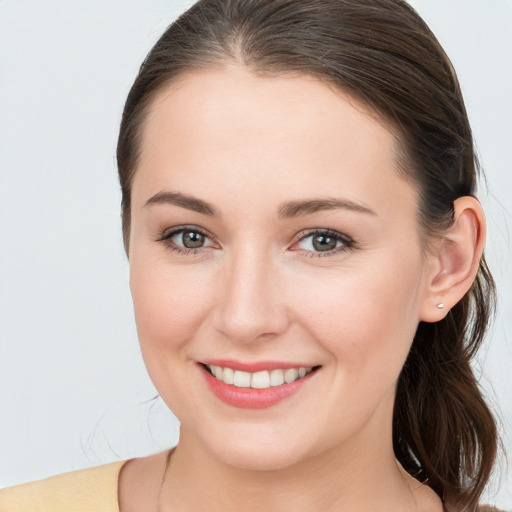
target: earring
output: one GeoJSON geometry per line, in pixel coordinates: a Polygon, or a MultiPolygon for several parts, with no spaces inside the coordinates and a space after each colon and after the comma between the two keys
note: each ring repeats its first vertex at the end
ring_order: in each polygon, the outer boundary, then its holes
{"type": "Polygon", "coordinates": [[[444,304],[442,303],[438,303],[437,306],[438,309],[442,309],[444,308],[444,304]]]}

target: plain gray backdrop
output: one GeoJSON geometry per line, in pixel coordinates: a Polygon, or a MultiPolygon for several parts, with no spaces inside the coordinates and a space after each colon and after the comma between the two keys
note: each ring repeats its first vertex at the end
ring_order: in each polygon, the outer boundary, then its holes
{"type": "MultiPolygon", "coordinates": [[[[145,370],[139,352],[128,285],[128,267],[122,244],[119,211],[120,196],[114,157],[118,125],[125,97],[143,57],[166,27],[191,1],[165,0],[0,0],[0,486],[10,485],[66,471],[159,451],[177,442],[179,427],[176,419],[158,399],[145,370]]],[[[460,79],[481,160],[488,177],[488,186],[479,190],[489,220],[488,257],[500,291],[497,321],[477,364],[482,386],[501,411],[501,429],[505,445],[512,452],[512,287],[512,263],[510,235],[512,196],[512,0],[417,0],[412,2],[430,25],[453,62],[460,79]]],[[[512,510],[512,486],[505,472],[491,483],[487,500],[512,510]]]]}

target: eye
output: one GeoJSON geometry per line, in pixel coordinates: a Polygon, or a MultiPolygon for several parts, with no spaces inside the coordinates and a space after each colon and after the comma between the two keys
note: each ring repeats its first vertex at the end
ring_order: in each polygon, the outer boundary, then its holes
{"type": "Polygon", "coordinates": [[[292,247],[295,249],[301,250],[309,252],[313,256],[326,256],[339,253],[341,251],[353,248],[355,244],[351,238],[341,233],[331,230],[326,230],[325,229],[310,231],[301,237],[297,243],[292,247]]]}
{"type": "Polygon", "coordinates": [[[165,233],[158,241],[162,242],[170,250],[183,254],[195,253],[199,250],[215,245],[208,235],[196,226],[181,226],[165,233]]]}
{"type": "Polygon", "coordinates": [[[186,248],[193,249],[198,248],[204,246],[206,240],[206,236],[199,232],[187,230],[177,234],[175,234],[169,239],[177,245],[181,245],[186,248]]]}

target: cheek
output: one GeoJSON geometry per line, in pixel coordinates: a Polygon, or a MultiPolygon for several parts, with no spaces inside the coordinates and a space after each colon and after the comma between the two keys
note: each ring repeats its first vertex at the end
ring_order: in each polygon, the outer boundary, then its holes
{"type": "Polygon", "coordinates": [[[315,282],[314,291],[305,294],[306,280],[296,284],[303,290],[300,295],[297,290],[295,295],[301,297],[301,314],[297,316],[302,318],[306,328],[331,354],[345,375],[360,379],[366,376],[374,380],[380,377],[388,380],[397,376],[409,351],[419,320],[418,313],[421,290],[421,262],[412,258],[401,264],[399,259],[389,258],[388,262],[382,259],[378,265],[340,270],[329,278],[308,279],[309,284],[315,282]]]}
{"type": "Polygon", "coordinates": [[[132,294],[137,327],[142,352],[149,371],[160,363],[164,366],[164,354],[167,359],[170,354],[179,353],[184,349],[197,331],[207,315],[212,301],[214,287],[208,272],[202,272],[195,268],[184,266],[173,268],[159,261],[148,260],[139,262],[130,261],[130,286],[132,294]]]}

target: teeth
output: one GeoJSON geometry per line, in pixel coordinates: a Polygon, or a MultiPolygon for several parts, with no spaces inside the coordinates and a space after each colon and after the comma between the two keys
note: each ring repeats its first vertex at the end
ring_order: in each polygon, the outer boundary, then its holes
{"type": "Polygon", "coordinates": [[[223,368],[221,367],[216,366],[212,368],[214,376],[219,380],[223,380],[223,368]]]}
{"type": "Polygon", "coordinates": [[[312,367],[305,367],[286,369],[276,369],[269,371],[262,371],[251,373],[212,365],[206,365],[214,377],[222,381],[227,384],[245,388],[263,389],[293,382],[307,375],[312,371],[312,367]]]}
{"type": "Polygon", "coordinates": [[[233,385],[234,383],[234,370],[227,367],[223,369],[223,378],[222,380],[227,384],[229,384],[233,385]]]}
{"type": "Polygon", "coordinates": [[[296,369],[287,369],[284,373],[284,379],[286,383],[290,383],[298,379],[299,375],[299,371],[296,369]]]}
{"type": "Polygon", "coordinates": [[[251,381],[251,388],[262,389],[270,387],[270,376],[268,371],[260,371],[252,374],[251,381]]]}
{"type": "Polygon", "coordinates": [[[276,386],[284,384],[284,377],[283,370],[277,369],[270,371],[270,385],[272,386],[276,386]]]}
{"type": "Polygon", "coordinates": [[[233,384],[238,387],[250,387],[251,381],[251,374],[247,372],[239,371],[238,370],[234,372],[234,380],[233,384]]]}

